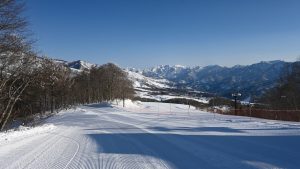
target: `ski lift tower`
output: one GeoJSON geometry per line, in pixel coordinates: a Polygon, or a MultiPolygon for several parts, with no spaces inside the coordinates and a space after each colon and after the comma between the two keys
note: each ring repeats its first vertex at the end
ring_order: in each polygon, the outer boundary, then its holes
{"type": "Polygon", "coordinates": [[[242,94],[238,92],[234,92],[236,93],[232,93],[232,97],[234,98],[234,103],[235,113],[236,115],[237,107],[237,98],[242,96],[242,94]]]}

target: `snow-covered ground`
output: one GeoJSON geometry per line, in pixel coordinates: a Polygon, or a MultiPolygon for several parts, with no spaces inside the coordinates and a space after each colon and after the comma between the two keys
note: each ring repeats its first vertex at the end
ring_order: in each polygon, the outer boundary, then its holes
{"type": "Polygon", "coordinates": [[[197,98],[188,96],[178,96],[165,94],[163,95],[159,94],[155,95],[151,94],[150,95],[151,91],[144,91],[140,90],[135,92],[138,94],[136,95],[142,98],[152,99],[155,100],[159,101],[163,101],[171,99],[187,99],[196,101],[202,103],[208,104],[210,99],[212,98],[205,97],[201,97],[197,98]]]}
{"type": "Polygon", "coordinates": [[[46,120],[45,124],[35,128],[21,128],[17,131],[12,131],[0,134],[0,168],[26,168],[35,169],[98,168],[179,168],[183,169],[216,168],[244,169],[251,168],[299,168],[300,164],[300,123],[275,121],[252,118],[221,115],[199,111],[184,105],[161,103],[126,102],[126,108],[117,105],[97,104],[82,106],[76,109],[62,112],[46,120]]]}

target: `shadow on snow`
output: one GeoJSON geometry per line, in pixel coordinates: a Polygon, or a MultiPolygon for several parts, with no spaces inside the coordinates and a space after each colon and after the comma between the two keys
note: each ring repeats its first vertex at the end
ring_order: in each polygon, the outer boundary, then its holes
{"type": "MultiPolygon", "coordinates": [[[[130,154],[150,156],[166,161],[174,167],[183,169],[192,168],[258,168],[253,164],[262,164],[269,167],[288,168],[298,168],[300,164],[299,158],[300,154],[300,148],[299,144],[300,140],[300,136],[217,136],[195,135],[164,134],[140,133],[115,133],[107,134],[102,133],[100,134],[89,134],[88,136],[96,142],[98,147],[97,152],[99,153],[122,154],[130,154]]],[[[208,131],[210,131],[214,129],[219,130],[221,129],[213,128],[208,131]]],[[[90,129],[94,131],[98,129],[90,129]]],[[[224,131],[223,127],[221,130],[224,131]]]]}

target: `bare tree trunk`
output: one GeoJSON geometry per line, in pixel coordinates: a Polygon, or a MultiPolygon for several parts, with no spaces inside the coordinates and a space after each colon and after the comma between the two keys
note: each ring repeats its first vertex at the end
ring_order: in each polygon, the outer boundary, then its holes
{"type": "Polygon", "coordinates": [[[10,107],[10,109],[5,119],[5,120],[2,125],[0,129],[1,132],[4,128],[13,110],[15,104],[22,94],[29,84],[30,83],[29,81],[27,82],[23,85],[20,85],[24,88],[20,88],[21,90],[19,94],[14,98],[13,102],[10,107]]]}
{"type": "Polygon", "coordinates": [[[2,124],[2,120],[3,121],[6,114],[10,106],[12,100],[10,98],[9,100],[4,111],[2,113],[0,120],[0,124],[2,124]]]}
{"type": "Polygon", "coordinates": [[[2,125],[1,126],[0,131],[3,131],[4,127],[5,127],[8,120],[11,114],[15,104],[17,100],[18,99],[15,99],[10,107],[10,109],[2,125]]]}
{"type": "Polygon", "coordinates": [[[125,98],[123,96],[123,107],[125,107],[125,98]]]}

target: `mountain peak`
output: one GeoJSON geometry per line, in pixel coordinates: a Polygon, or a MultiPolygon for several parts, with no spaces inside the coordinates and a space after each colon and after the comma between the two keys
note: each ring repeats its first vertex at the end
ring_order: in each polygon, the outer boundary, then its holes
{"type": "Polygon", "coordinates": [[[186,66],[180,65],[176,64],[178,65],[174,65],[174,67],[179,68],[186,68],[186,66]]]}
{"type": "Polygon", "coordinates": [[[81,60],[77,60],[77,61],[68,62],[67,65],[68,67],[79,70],[86,70],[86,69],[88,70],[95,66],[96,66],[98,65],[94,64],[81,60]]]}

